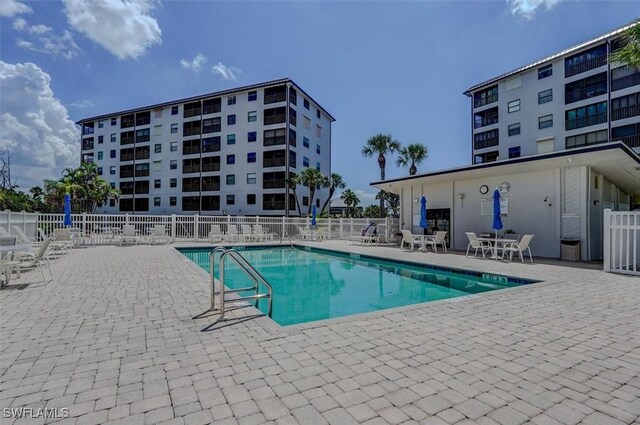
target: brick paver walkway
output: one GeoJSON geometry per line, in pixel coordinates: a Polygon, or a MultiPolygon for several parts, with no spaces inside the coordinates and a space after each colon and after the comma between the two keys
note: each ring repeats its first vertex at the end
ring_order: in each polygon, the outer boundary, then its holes
{"type": "MultiPolygon", "coordinates": [[[[242,321],[203,332],[214,318],[191,319],[207,308],[208,296],[204,273],[170,247],[101,247],[77,250],[54,264],[55,281],[45,287],[40,284],[0,291],[0,409],[24,406],[31,408],[69,408],[70,418],[58,420],[57,424],[264,424],[482,424],[630,424],[640,416],[640,318],[640,280],[591,270],[543,265],[504,264],[452,255],[403,254],[396,248],[358,248],[397,257],[541,277],[549,282],[532,286],[346,318],[282,328],[265,318],[242,321]]],[[[48,423],[54,420],[38,418],[15,423],[48,423]]],[[[0,423],[14,424],[1,410],[0,423]]],[[[17,284],[36,276],[29,272],[17,284]]]]}

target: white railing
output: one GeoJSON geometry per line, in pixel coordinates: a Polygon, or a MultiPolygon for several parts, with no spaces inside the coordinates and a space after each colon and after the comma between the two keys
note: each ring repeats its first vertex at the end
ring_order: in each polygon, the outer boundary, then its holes
{"type": "Polygon", "coordinates": [[[618,211],[614,212],[609,209],[604,209],[604,218],[603,261],[604,271],[611,272],[629,274],[640,275],[640,211],[618,211]]]}
{"type": "MultiPolygon", "coordinates": [[[[190,215],[170,215],[84,214],[72,214],[72,227],[86,235],[95,235],[110,234],[121,229],[124,224],[133,224],[140,235],[147,235],[155,225],[161,224],[165,226],[172,242],[206,242],[212,226],[219,225],[222,232],[226,233],[228,227],[234,225],[262,225],[265,233],[276,234],[279,239],[300,238],[299,227],[310,227],[311,218],[265,217],[253,216],[212,216],[190,215]]],[[[393,236],[399,229],[399,219],[392,218],[317,218],[317,228],[325,228],[329,239],[347,239],[351,236],[361,235],[363,229],[372,222],[386,226],[388,236],[393,236]]],[[[63,228],[63,214],[31,214],[38,218],[33,221],[48,234],[57,228],[63,228]]],[[[20,224],[24,221],[22,213],[10,213],[8,218],[1,222],[0,225],[10,227],[14,224],[20,224]]],[[[27,229],[27,236],[35,236],[36,226],[27,229]]],[[[110,238],[93,238],[104,243],[113,242],[110,238]]]]}

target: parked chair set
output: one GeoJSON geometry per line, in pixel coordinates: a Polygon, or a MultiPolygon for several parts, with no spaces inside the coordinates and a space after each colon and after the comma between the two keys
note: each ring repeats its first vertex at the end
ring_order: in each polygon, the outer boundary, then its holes
{"type": "Polygon", "coordinates": [[[426,251],[426,247],[429,246],[437,253],[437,247],[440,246],[444,252],[447,252],[446,239],[447,231],[438,231],[433,235],[413,235],[410,230],[402,230],[403,237],[401,243],[401,248],[403,251],[406,244],[411,252],[417,245],[420,250],[421,249],[426,251]]]}
{"type": "Polygon", "coordinates": [[[1,228],[0,233],[0,245],[3,249],[0,253],[0,273],[2,277],[1,285],[3,286],[9,283],[12,274],[15,273],[19,279],[22,272],[27,270],[38,269],[42,276],[42,281],[46,284],[53,280],[53,276],[50,265],[49,256],[52,239],[46,236],[42,241],[37,242],[28,237],[18,226],[13,226],[17,236],[10,236],[6,230],[1,228]],[[44,266],[48,268],[49,278],[45,275],[44,266]]]}
{"type": "Polygon", "coordinates": [[[478,250],[481,251],[483,258],[486,258],[486,253],[493,253],[495,254],[493,258],[497,258],[504,260],[507,253],[509,254],[509,261],[511,261],[514,253],[519,254],[522,263],[524,260],[523,253],[528,251],[531,263],[533,261],[530,246],[531,241],[535,235],[524,235],[520,241],[516,235],[513,242],[506,242],[498,246],[499,239],[494,242],[490,240],[478,239],[474,232],[466,232],[466,235],[469,241],[466,252],[468,258],[470,249],[474,249],[474,257],[477,256],[478,250]],[[497,256],[497,251],[503,251],[500,257],[497,256]]]}
{"type": "Polygon", "coordinates": [[[260,242],[273,240],[276,236],[276,234],[270,233],[266,233],[262,225],[258,224],[252,226],[250,225],[241,225],[241,232],[238,231],[237,225],[232,224],[228,225],[226,233],[223,233],[220,225],[214,223],[211,227],[208,237],[209,243],[231,242],[229,243],[248,242],[260,242]]]}

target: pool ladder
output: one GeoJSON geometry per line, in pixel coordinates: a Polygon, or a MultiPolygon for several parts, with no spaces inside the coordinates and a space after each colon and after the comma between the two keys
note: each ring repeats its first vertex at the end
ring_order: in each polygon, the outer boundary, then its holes
{"type": "Polygon", "coordinates": [[[227,303],[234,303],[242,301],[255,301],[255,307],[260,299],[268,299],[268,305],[267,314],[270,318],[272,314],[272,287],[262,275],[243,257],[234,249],[218,247],[211,251],[209,256],[210,260],[211,307],[212,310],[216,310],[216,297],[219,297],[219,315],[220,319],[224,319],[227,303]],[[225,272],[225,259],[228,258],[238,265],[251,279],[254,282],[252,286],[235,289],[230,289],[226,288],[224,280],[225,272]],[[220,291],[215,291],[215,257],[217,253],[221,253],[219,262],[220,266],[220,291]],[[227,299],[224,294],[231,293],[238,293],[241,292],[254,292],[251,295],[227,299]],[[267,293],[259,293],[259,287],[261,283],[267,290],[267,293]]]}

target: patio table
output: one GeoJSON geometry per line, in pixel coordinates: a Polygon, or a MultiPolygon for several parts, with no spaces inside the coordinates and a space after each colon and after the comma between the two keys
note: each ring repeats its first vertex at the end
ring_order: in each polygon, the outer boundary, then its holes
{"type": "Polygon", "coordinates": [[[478,237],[478,241],[491,243],[492,249],[492,254],[491,259],[502,259],[496,255],[499,249],[503,249],[498,245],[502,245],[503,248],[504,245],[514,243],[518,241],[516,239],[489,237],[478,237]]]}

